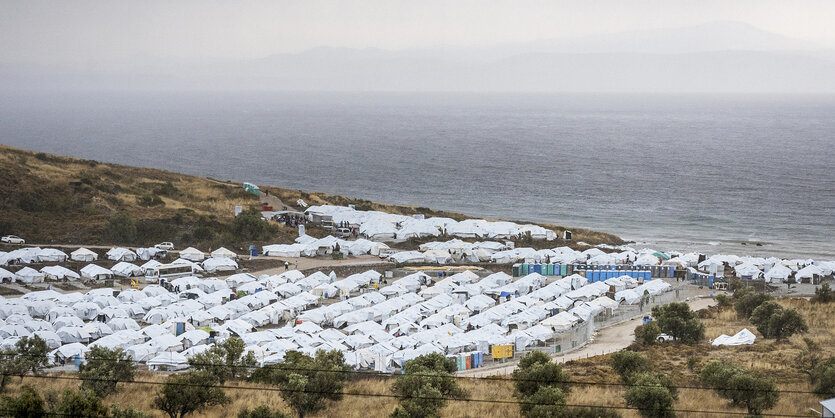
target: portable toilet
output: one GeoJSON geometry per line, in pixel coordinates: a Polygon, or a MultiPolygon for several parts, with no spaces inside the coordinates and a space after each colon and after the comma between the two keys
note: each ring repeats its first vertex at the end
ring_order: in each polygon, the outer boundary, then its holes
{"type": "Polygon", "coordinates": [[[540,264],[536,264],[534,265],[533,266],[533,272],[535,273],[542,274],[542,265],[540,264]]]}
{"type": "Polygon", "coordinates": [[[529,274],[529,265],[525,263],[524,262],[521,266],[521,275],[524,276],[525,276],[529,274]]]}
{"type": "Polygon", "coordinates": [[[512,266],[512,276],[514,277],[518,277],[520,276],[521,264],[517,263],[512,266]]]}

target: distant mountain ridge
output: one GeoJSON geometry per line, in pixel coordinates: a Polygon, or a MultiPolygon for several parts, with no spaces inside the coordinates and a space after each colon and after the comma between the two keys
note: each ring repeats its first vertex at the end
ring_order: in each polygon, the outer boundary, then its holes
{"type": "Polygon", "coordinates": [[[217,60],[168,68],[143,62],[141,74],[98,73],[77,73],[61,76],[42,72],[0,67],[0,83],[10,88],[9,79],[20,85],[60,85],[62,80],[68,84],[94,85],[97,77],[108,86],[123,86],[172,88],[313,91],[488,91],[533,92],[770,93],[835,93],[835,53],[808,42],[774,34],[740,22],[712,22],[683,28],[642,30],[558,40],[547,40],[482,48],[441,47],[391,51],[373,48],[361,49],[321,47],[298,53],[278,54],[255,60],[217,60]]]}

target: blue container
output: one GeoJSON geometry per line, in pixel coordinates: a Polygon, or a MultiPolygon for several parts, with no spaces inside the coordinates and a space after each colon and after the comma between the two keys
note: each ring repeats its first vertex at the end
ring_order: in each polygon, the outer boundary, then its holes
{"type": "Polygon", "coordinates": [[[674,266],[670,266],[669,269],[669,278],[671,278],[675,277],[675,268],[674,266]]]}
{"type": "Polygon", "coordinates": [[[649,271],[645,271],[644,274],[644,279],[646,280],[650,280],[652,279],[651,272],[649,271]]]}
{"type": "Polygon", "coordinates": [[[534,272],[540,274],[542,273],[542,265],[540,264],[536,264],[532,267],[534,267],[534,272]]]}

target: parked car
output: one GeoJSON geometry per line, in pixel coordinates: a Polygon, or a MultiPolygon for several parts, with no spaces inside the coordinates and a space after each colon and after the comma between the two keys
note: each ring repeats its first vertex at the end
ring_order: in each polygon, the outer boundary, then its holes
{"type": "Polygon", "coordinates": [[[673,337],[667,334],[663,333],[657,337],[657,340],[659,343],[663,343],[673,341],[673,337]]]}
{"type": "Polygon", "coordinates": [[[17,236],[13,235],[8,235],[1,238],[0,237],[0,242],[14,244],[24,244],[25,240],[17,236]]]}
{"type": "Polygon", "coordinates": [[[169,242],[161,242],[163,243],[156,244],[155,247],[156,248],[168,251],[173,250],[174,246],[173,247],[173,243],[169,242]]]}

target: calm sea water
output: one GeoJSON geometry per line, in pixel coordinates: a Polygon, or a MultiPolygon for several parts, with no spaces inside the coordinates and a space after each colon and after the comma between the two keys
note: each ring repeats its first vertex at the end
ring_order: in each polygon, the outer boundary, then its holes
{"type": "Polygon", "coordinates": [[[459,211],[478,216],[547,222],[609,231],[654,248],[749,254],[835,258],[835,97],[790,96],[521,95],[499,94],[323,94],[245,93],[72,93],[0,93],[0,142],[17,147],[86,158],[377,200],[459,211]]]}

